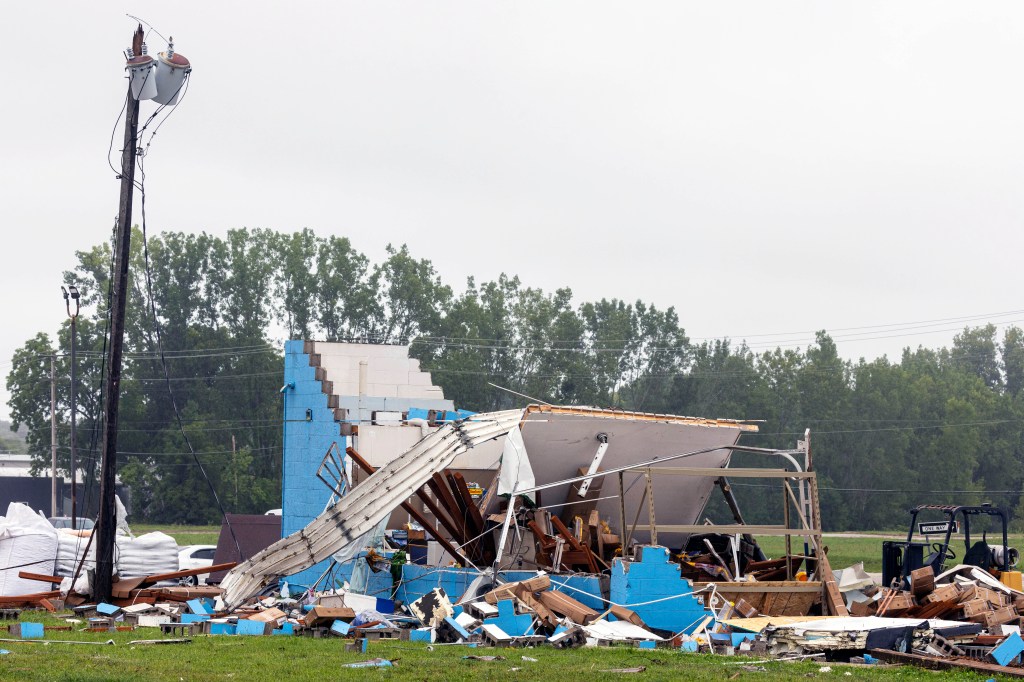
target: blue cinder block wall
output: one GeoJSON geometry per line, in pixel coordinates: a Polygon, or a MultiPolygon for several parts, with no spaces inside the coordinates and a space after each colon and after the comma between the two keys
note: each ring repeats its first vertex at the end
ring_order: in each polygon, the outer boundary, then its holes
{"type": "MultiPolygon", "coordinates": [[[[287,536],[301,529],[323,512],[331,496],[331,491],[314,476],[330,445],[337,443],[343,455],[346,445],[320,381],[316,379],[315,368],[310,365],[310,355],[304,352],[304,342],[300,340],[285,341],[285,380],[284,404],[283,442],[284,446],[282,492],[282,535],[287,536]]],[[[290,577],[291,584],[311,586],[330,565],[327,560],[290,577]]]]}
{"type": "Polygon", "coordinates": [[[689,634],[706,615],[715,615],[707,609],[692,595],[693,587],[689,580],[681,578],[680,565],[670,561],[667,548],[653,545],[647,545],[640,548],[640,561],[630,561],[619,558],[613,560],[610,587],[610,601],[634,610],[649,627],[671,632],[685,632],[689,634]]]}

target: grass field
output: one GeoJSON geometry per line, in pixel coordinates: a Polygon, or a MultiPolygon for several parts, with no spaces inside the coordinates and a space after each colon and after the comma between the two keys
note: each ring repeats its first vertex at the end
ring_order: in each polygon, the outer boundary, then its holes
{"type": "MultiPolygon", "coordinates": [[[[569,681],[632,678],[628,675],[601,672],[616,668],[647,666],[639,680],[802,680],[808,677],[865,680],[978,680],[986,677],[961,673],[935,673],[907,667],[857,667],[831,665],[831,672],[820,672],[821,663],[792,663],[764,662],[744,658],[689,654],[666,650],[640,650],[627,647],[591,648],[564,651],[546,647],[534,649],[500,649],[436,646],[431,652],[426,645],[403,642],[371,643],[367,654],[344,652],[345,640],[334,638],[197,636],[189,644],[149,645],[130,644],[131,640],[161,637],[158,630],[148,628],[122,633],[47,632],[51,644],[3,641],[0,646],[11,653],[0,655],[0,680],[91,682],[103,680],[148,681],[152,680],[248,682],[317,681],[344,679],[385,679],[430,681],[489,680],[569,681]],[[380,669],[344,669],[341,665],[377,657],[395,661],[395,667],[380,669]],[[465,660],[463,655],[505,655],[506,660],[489,662],[465,660]],[[98,644],[59,644],[55,640],[77,640],[98,644]],[[745,665],[765,670],[746,670],[745,665]],[[538,660],[525,662],[524,655],[538,660]]],[[[61,621],[25,613],[22,618],[57,626],[61,621]]]]}
{"type": "Polygon", "coordinates": [[[179,546],[202,544],[217,545],[221,526],[194,526],[166,525],[132,524],[131,528],[135,536],[154,531],[160,531],[173,537],[179,546]]]}

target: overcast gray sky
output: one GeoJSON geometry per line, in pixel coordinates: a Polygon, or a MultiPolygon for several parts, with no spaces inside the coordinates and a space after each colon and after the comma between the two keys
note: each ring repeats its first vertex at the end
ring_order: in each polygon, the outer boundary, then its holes
{"type": "MultiPolygon", "coordinates": [[[[0,135],[0,207],[7,250],[0,276],[4,314],[0,331],[0,373],[6,375],[14,349],[39,330],[54,332],[64,316],[59,275],[74,264],[74,253],[107,239],[116,213],[118,185],[104,158],[125,87],[122,53],[135,27],[125,12],[139,15],[174,42],[195,67],[187,98],[157,136],[147,163],[149,229],[213,232],[244,226],[344,235],[375,260],[388,242],[408,244],[458,290],[468,274],[484,280],[508,271],[545,290],[570,285],[579,301],[612,296],[676,307],[689,336],[747,338],[752,346],[807,345],[814,329],[831,329],[846,357],[897,355],[904,345],[946,346],[968,317],[1005,324],[1024,321],[1019,292],[1024,174],[1024,7],[1021,3],[865,2],[291,2],[118,3],[97,1],[7,4],[0,27],[0,57],[4,66],[0,135]],[[907,323],[951,318],[942,324],[905,328],[907,323]]],[[[166,46],[151,33],[152,54],[166,46]]]]}

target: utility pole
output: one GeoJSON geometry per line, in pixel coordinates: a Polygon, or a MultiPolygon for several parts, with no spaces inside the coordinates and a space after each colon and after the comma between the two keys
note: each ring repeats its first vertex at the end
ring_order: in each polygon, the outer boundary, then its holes
{"type": "Polygon", "coordinates": [[[57,479],[57,451],[56,428],[56,416],[55,412],[56,406],[55,356],[50,356],[50,363],[51,397],[50,401],[51,413],[51,462],[52,470],[51,493],[51,517],[57,517],[57,499],[58,494],[57,479]]]}
{"type": "MultiPolygon", "coordinates": [[[[93,598],[98,601],[107,601],[111,599],[116,524],[115,493],[117,458],[118,415],[123,349],[124,326],[129,279],[128,274],[130,254],[131,225],[139,111],[140,103],[131,93],[129,85],[122,156],[120,195],[117,227],[114,249],[115,263],[111,303],[110,340],[108,351],[104,401],[104,429],[101,468],[95,580],[93,598]]],[[[133,37],[131,60],[142,59],[143,29],[140,23],[133,37]]]]}
{"type": "Polygon", "coordinates": [[[70,371],[71,385],[70,393],[71,455],[70,463],[71,483],[71,526],[72,530],[77,530],[77,483],[76,479],[77,459],[77,435],[76,422],[77,400],[76,364],[76,343],[77,335],[76,324],[80,311],[80,295],[76,286],[70,284],[68,288],[61,286],[68,315],[71,321],[71,367],[70,371]],[[70,300],[74,300],[76,308],[73,314],[70,310],[70,300]]]}

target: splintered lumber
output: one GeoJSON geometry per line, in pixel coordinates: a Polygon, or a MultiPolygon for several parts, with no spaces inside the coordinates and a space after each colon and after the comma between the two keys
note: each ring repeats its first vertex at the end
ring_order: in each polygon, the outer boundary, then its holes
{"type": "MultiPolygon", "coordinates": [[[[484,534],[485,522],[475,500],[474,500],[462,473],[455,472],[450,475],[455,488],[465,502],[470,521],[477,528],[476,535],[484,534]]],[[[493,537],[489,534],[485,534],[481,539],[484,563],[491,563],[494,558],[495,549],[493,537]]]]}
{"type": "Polygon", "coordinates": [[[308,627],[312,627],[337,620],[342,620],[348,622],[354,620],[356,615],[353,609],[349,607],[326,607],[317,605],[313,607],[304,617],[304,624],[308,627]]]}
{"type": "Polygon", "coordinates": [[[591,573],[598,573],[599,571],[593,552],[589,548],[582,545],[562,522],[560,518],[556,516],[551,516],[551,522],[553,527],[556,531],[575,551],[584,553],[585,563],[591,573]]]}
{"type": "Polygon", "coordinates": [[[913,665],[933,670],[967,669],[987,674],[994,674],[1009,677],[1024,678],[1024,668],[1004,666],[972,659],[954,658],[943,658],[888,650],[872,649],[869,654],[884,661],[908,665],[913,665]]]}
{"type": "Polygon", "coordinates": [[[545,533],[534,520],[530,520],[526,524],[533,534],[537,545],[536,555],[538,562],[551,568],[557,570],[559,567],[552,566],[554,550],[557,544],[555,540],[545,533]]]}
{"type": "Polygon", "coordinates": [[[637,613],[625,607],[617,605],[612,605],[608,612],[611,614],[617,618],[615,619],[627,621],[637,626],[646,628],[646,625],[637,613]]]}
{"type": "Polygon", "coordinates": [[[198,598],[215,598],[223,593],[222,588],[211,586],[198,586],[196,587],[152,587],[133,591],[131,599],[137,602],[142,602],[150,598],[161,601],[185,602],[198,598]]]}
{"type": "MultiPolygon", "coordinates": [[[[467,559],[463,553],[446,539],[436,532],[432,525],[422,514],[406,501],[403,501],[400,506],[405,511],[428,532],[434,537],[445,551],[454,558],[456,558],[466,561],[467,559]]],[[[346,451],[355,463],[359,465],[366,473],[372,476],[377,469],[364,459],[352,448],[347,448],[346,451]]],[[[426,501],[426,496],[422,496],[422,500],[426,501]]]]}
{"type": "Polygon", "coordinates": [[[112,597],[117,598],[127,599],[131,597],[131,592],[141,587],[148,579],[144,577],[135,577],[137,578],[122,579],[112,584],[112,597]]]}
{"type": "Polygon", "coordinates": [[[483,596],[484,601],[492,605],[500,601],[514,598],[519,591],[534,593],[550,589],[550,575],[544,574],[522,581],[507,583],[496,588],[483,596]]]}
{"type": "Polygon", "coordinates": [[[182,570],[163,574],[158,574],[145,577],[141,584],[151,584],[163,581],[174,580],[181,578],[208,574],[219,571],[228,571],[236,566],[238,562],[228,562],[199,568],[182,570]]]}
{"type": "Polygon", "coordinates": [[[920,598],[932,592],[934,588],[935,575],[932,566],[927,566],[911,571],[909,577],[910,589],[915,597],[920,598]]]}
{"type": "Polygon", "coordinates": [[[585,625],[598,618],[599,614],[592,609],[563,593],[552,591],[545,591],[536,594],[540,602],[547,608],[555,613],[568,618],[576,624],[585,625]]]}
{"type": "MultiPolygon", "coordinates": [[[[419,498],[452,537],[459,538],[460,533],[448,516],[424,490],[422,486],[415,492],[419,498]]],[[[355,450],[351,447],[347,447],[346,452],[366,473],[372,475],[377,469],[371,465],[355,450]]],[[[442,540],[436,533],[432,532],[433,524],[421,524],[435,539],[442,540]]],[[[448,552],[454,557],[459,555],[448,552]]]]}
{"type": "Polygon", "coordinates": [[[533,610],[537,617],[549,626],[554,627],[558,626],[558,617],[549,609],[531,592],[521,589],[516,592],[516,599],[526,606],[533,610]]]}
{"type": "Polygon", "coordinates": [[[25,571],[19,571],[18,576],[23,579],[50,583],[55,584],[60,584],[63,580],[63,578],[56,576],[51,576],[43,574],[38,574],[25,571]]]}
{"type": "Polygon", "coordinates": [[[44,599],[59,597],[61,593],[59,590],[10,596],[6,596],[0,597],[0,604],[31,604],[39,602],[44,599]]]}

